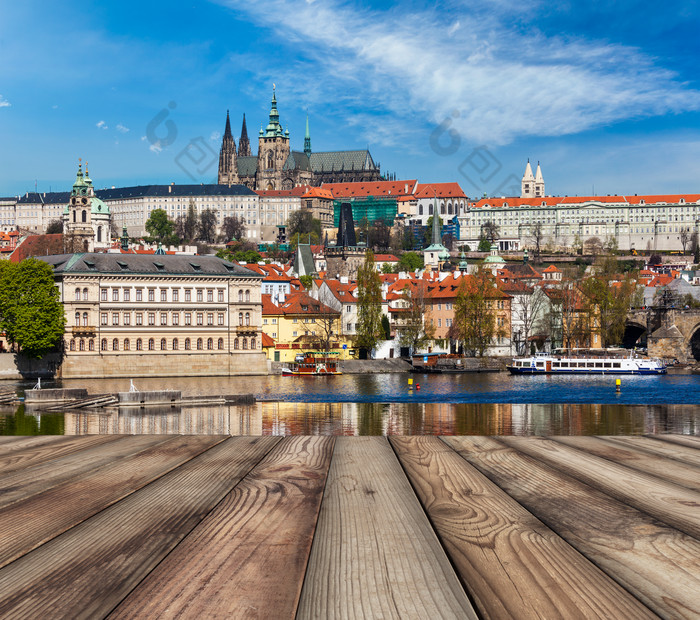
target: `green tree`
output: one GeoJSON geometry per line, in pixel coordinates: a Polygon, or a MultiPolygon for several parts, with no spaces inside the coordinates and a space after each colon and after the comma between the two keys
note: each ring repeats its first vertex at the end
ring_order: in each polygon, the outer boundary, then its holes
{"type": "Polygon", "coordinates": [[[310,234],[317,240],[321,240],[322,236],[321,221],[313,217],[312,211],[301,209],[291,213],[287,221],[287,238],[291,239],[297,234],[302,237],[307,236],[310,234]]]}
{"type": "Polygon", "coordinates": [[[306,290],[310,290],[312,288],[313,284],[313,276],[309,275],[301,275],[303,276],[299,276],[300,283],[303,285],[306,290]]]}
{"type": "Polygon", "coordinates": [[[399,313],[400,320],[397,329],[401,346],[410,348],[413,353],[434,338],[435,328],[430,317],[430,309],[425,281],[420,280],[412,286],[405,285],[402,294],[402,301],[407,311],[399,313]]]}
{"type": "Polygon", "coordinates": [[[195,204],[194,199],[190,198],[186,215],[178,216],[176,224],[176,231],[178,236],[184,240],[191,242],[196,239],[199,225],[199,216],[195,204]]]}
{"type": "Polygon", "coordinates": [[[490,251],[491,246],[491,242],[486,238],[482,236],[479,240],[477,251],[482,252],[486,252],[490,251]]]}
{"type": "Polygon", "coordinates": [[[603,273],[586,279],[581,284],[582,291],[588,302],[588,312],[600,331],[601,343],[603,347],[620,344],[624,335],[626,318],[636,292],[636,285],[633,279],[628,275],[622,279],[607,273],[603,273]]]}
{"type": "Polygon", "coordinates": [[[358,300],[358,317],[357,340],[359,347],[366,349],[369,353],[383,337],[383,330],[381,321],[382,313],[381,306],[382,302],[381,279],[375,268],[374,253],[369,249],[365,255],[365,260],[358,270],[357,278],[358,300]]]}
{"type": "MultiPolygon", "coordinates": [[[[424,245],[427,246],[432,243],[433,225],[433,220],[434,216],[431,215],[426,222],[426,226],[424,232],[424,245]]],[[[438,220],[438,225],[441,231],[444,223],[442,218],[437,214],[438,220]]]]}
{"type": "Polygon", "coordinates": [[[167,245],[180,241],[175,234],[175,230],[174,223],[169,219],[166,211],[162,209],[156,209],[152,211],[150,216],[146,222],[145,227],[152,239],[162,244],[167,245]]]}
{"type": "Polygon", "coordinates": [[[8,261],[0,261],[0,328],[5,331],[8,342],[17,344],[24,355],[33,358],[40,358],[46,353],[55,349],[62,340],[65,327],[65,316],[63,306],[59,300],[59,292],[54,283],[52,267],[46,263],[33,258],[28,258],[19,264],[8,261]]]}
{"type": "Polygon", "coordinates": [[[422,257],[419,253],[410,251],[411,252],[404,252],[401,256],[398,263],[398,267],[400,271],[410,271],[412,272],[424,268],[424,262],[422,257]]]}

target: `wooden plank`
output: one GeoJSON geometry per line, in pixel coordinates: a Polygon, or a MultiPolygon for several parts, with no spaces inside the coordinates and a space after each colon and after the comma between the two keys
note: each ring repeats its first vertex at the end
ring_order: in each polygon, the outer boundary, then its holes
{"type": "MultiPolygon", "coordinates": [[[[697,561],[700,556],[700,542],[605,494],[491,438],[481,437],[443,438],[471,464],[598,566],[660,616],[671,618],[697,618],[700,613],[700,572],[697,561]]],[[[609,617],[631,617],[618,615],[609,617]]]]}
{"type": "Polygon", "coordinates": [[[344,437],[337,440],[297,618],[476,618],[474,611],[452,567],[386,439],[382,437],[344,437]]]}
{"type": "Polygon", "coordinates": [[[44,492],[14,503],[0,511],[0,531],[4,532],[0,540],[0,566],[3,566],[116,502],[194,457],[225,438],[221,436],[175,436],[130,456],[116,461],[110,467],[103,467],[69,482],[53,487],[44,492]]]}
{"type": "Polygon", "coordinates": [[[670,435],[663,434],[659,435],[649,436],[658,440],[685,446],[689,448],[696,449],[700,448],[700,437],[689,435],[670,435]]]}
{"type": "Polygon", "coordinates": [[[103,437],[114,437],[114,440],[58,459],[0,477],[0,509],[48,490],[106,466],[112,466],[119,460],[133,455],[141,451],[169,441],[172,437],[158,435],[130,436],[119,435],[103,437]]]}
{"type": "Polygon", "coordinates": [[[32,447],[43,445],[54,444],[63,442],[67,440],[67,436],[57,435],[43,435],[39,436],[2,436],[2,443],[0,446],[0,455],[4,455],[11,451],[18,450],[23,450],[32,447]]]}
{"type": "Polygon", "coordinates": [[[111,618],[159,617],[294,618],[333,447],[333,437],[297,437],[286,438],[237,485],[212,512],[118,607],[111,618]]]}
{"type": "Polygon", "coordinates": [[[588,453],[654,476],[696,491],[700,491],[700,467],[696,467],[655,455],[645,451],[622,445],[618,442],[613,442],[601,437],[569,436],[558,436],[551,439],[577,449],[583,450],[588,453]]]}
{"type": "Polygon", "coordinates": [[[41,463],[57,459],[63,456],[120,439],[121,435],[104,436],[94,435],[96,436],[64,437],[64,441],[59,443],[55,442],[32,447],[22,450],[16,450],[0,456],[0,475],[4,476],[20,469],[25,469],[41,463]]]}
{"type": "Polygon", "coordinates": [[[606,436],[606,440],[619,445],[630,447],[663,457],[671,462],[679,462],[700,468],[700,450],[670,441],[647,436],[631,436],[627,437],[619,436],[606,436]]]}
{"type": "Polygon", "coordinates": [[[587,617],[653,617],[644,606],[561,538],[468,463],[437,437],[405,437],[393,436],[391,442],[417,494],[482,618],[506,618],[529,619],[587,617]]]}
{"type": "Polygon", "coordinates": [[[700,493],[614,463],[541,437],[508,437],[504,436],[498,439],[510,446],[546,463],[604,492],[614,498],[647,513],[668,524],[696,538],[700,538],[700,493]]]}
{"type": "Polygon", "coordinates": [[[74,528],[0,570],[0,617],[53,618],[90,618],[105,617],[221,500],[279,439],[270,437],[258,438],[236,437],[222,442],[74,528]]]}

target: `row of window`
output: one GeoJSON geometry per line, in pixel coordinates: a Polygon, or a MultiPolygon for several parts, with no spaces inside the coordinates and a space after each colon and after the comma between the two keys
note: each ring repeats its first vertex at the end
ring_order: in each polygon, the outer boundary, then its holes
{"type": "MultiPolygon", "coordinates": [[[[111,288],[111,300],[115,302],[122,301],[131,302],[131,288],[126,288],[122,289],[118,288],[111,288]]],[[[250,302],[250,290],[238,290],[238,302],[250,302]]],[[[147,300],[153,303],[156,299],[156,288],[147,288],[147,300]]],[[[105,288],[100,288],[100,301],[109,301],[109,289],[105,288]]],[[[170,296],[172,302],[180,302],[180,289],[173,289],[170,296]]],[[[135,288],[135,301],[139,302],[143,300],[144,288],[135,288]]],[[[159,293],[159,298],[161,302],[168,302],[168,289],[162,288],[159,293]]],[[[204,289],[196,289],[195,293],[197,302],[204,302],[204,289]]],[[[184,302],[192,302],[192,289],[184,289],[184,302]]],[[[217,302],[225,302],[225,295],[223,289],[217,289],[217,302]]],[[[214,302],[214,289],[207,289],[206,294],[207,302],[214,302]]],[[[81,288],[75,288],[75,301],[81,301],[81,288]]],[[[88,301],[88,288],[82,288],[82,300],[88,301]]]]}
{"type": "MultiPolygon", "coordinates": [[[[85,339],[70,339],[69,346],[69,351],[95,351],[95,339],[87,339],[87,346],[85,339]]],[[[234,349],[252,350],[256,349],[256,338],[234,338],[234,349]]],[[[122,351],[131,351],[131,339],[125,338],[120,346],[120,339],[114,338],[111,343],[111,351],[122,351]]],[[[135,342],[135,351],[145,350],[156,351],[156,339],[150,338],[146,343],[147,349],[144,349],[144,339],[138,338],[135,342]]],[[[179,338],[172,339],[170,350],[166,338],[161,338],[159,350],[164,351],[168,350],[178,351],[180,346],[179,338]]],[[[195,341],[196,350],[205,350],[206,343],[206,350],[214,350],[214,338],[208,338],[205,342],[201,337],[195,341]]],[[[102,338],[100,345],[100,351],[108,351],[108,339],[102,338]]],[[[184,339],[184,350],[192,350],[192,341],[189,337],[184,339]]],[[[216,350],[224,350],[224,338],[218,338],[216,345],[216,350]]]]}
{"type": "MultiPolygon", "coordinates": [[[[131,325],[131,312],[111,312],[111,325],[115,326],[122,325],[127,326],[131,325]]],[[[160,325],[165,326],[169,325],[180,326],[180,312],[172,312],[169,321],[167,312],[160,312],[160,325]]],[[[89,312],[75,312],[75,327],[89,326],[89,312]]],[[[239,312],[239,326],[250,326],[250,312],[239,312]]],[[[100,315],[100,325],[105,326],[109,325],[109,313],[103,311],[100,315]]],[[[145,314],[147,315],[147,324],[151,326],[156,324],[156,312],[150,312],[145,314]]],[[[135,312],[135,325],[143,325],[144,312],[135,312]]],[[[196,325],[204,325],[204,312],[195,312],[196,325]]],[[[217,314],[217,326],[225,326],[225,313],[221,312],[217,314]]],[[[192,312],[184,312],[184,325],[192,325],[192,312]]],[[[214,326],[214,313],[206,313],[206,325],[210,326],[214,326]]]]}

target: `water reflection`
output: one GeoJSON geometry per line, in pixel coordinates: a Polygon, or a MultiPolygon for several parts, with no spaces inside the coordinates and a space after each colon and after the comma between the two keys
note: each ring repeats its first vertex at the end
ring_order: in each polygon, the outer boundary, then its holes
{"type": "Polygon", "coordinates": [[[700,434],[700,408],[693,405],[538,404],[470,403],[327,403],[259,402],[252,405],[228,405],[192,407],[150,407],[146,409],[75,411],[46,415],[26,413],[23,407],[0,415],[0,435],[60,434],[73,435],[96,434],[214,434],[237,435],[416,435],[429,434],[452,435],[630,435],[648,433],[700,434]]]}

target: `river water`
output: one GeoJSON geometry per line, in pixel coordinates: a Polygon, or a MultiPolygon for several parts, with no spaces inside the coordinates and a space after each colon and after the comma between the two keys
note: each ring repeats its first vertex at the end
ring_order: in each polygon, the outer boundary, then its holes
{"type": "MultiPolygon", "coordinates": [[[[513,376],[503,373],[432,375],[396,373],[313,377],[256,377],[158,378],[133,380],[139,390],[178,389],[185,395],[252,394],[261,402],[248,406],[206,406],[127,410],[99,410],[44,414],[15,407],[0,411],[0,434],[168,433],[245,434],[423,434],[552,435],[672,433],[700,434],[700,375],[670,375],[655,377],[621,377],[621,391],[617,393],[614,376],[513,376]]],[[[92,394],[128,391],[130,381],[121,379],[73,380],[55,384],[44,383],[44,387],[84,387],[92,394]]],[[[4,388],[29,389],[32,385],[4,383],[4,388]]]]}

